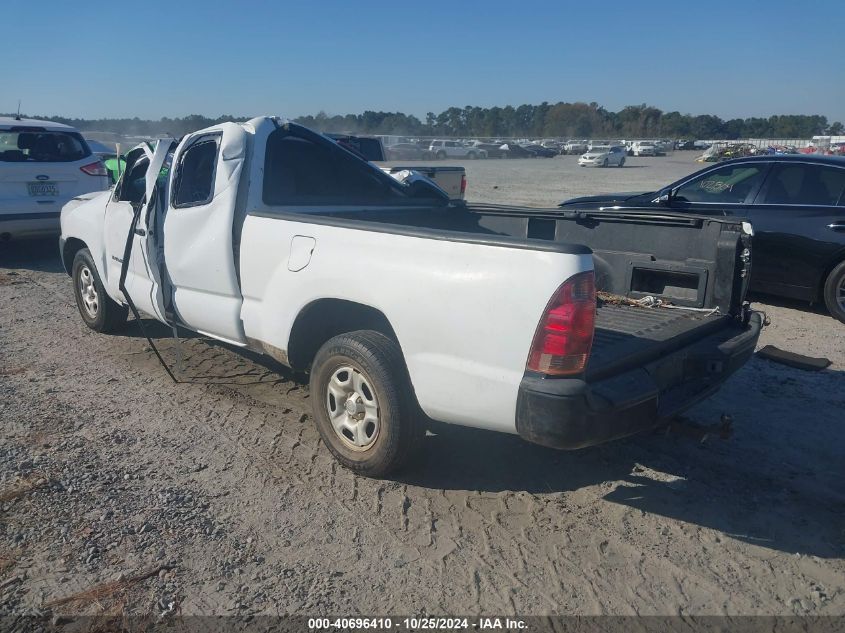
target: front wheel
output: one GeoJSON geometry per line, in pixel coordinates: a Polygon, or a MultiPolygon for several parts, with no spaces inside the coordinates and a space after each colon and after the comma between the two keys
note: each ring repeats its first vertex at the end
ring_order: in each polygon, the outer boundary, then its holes
{"type": "Polygon", "coordinates": [[[845,260],[836,266],[827,277],[824,288],[824,300],[827,308],[831,315],[841,322],[845,323],[845,260]]]}
{"type": "Polygon", "coordinates": [[[117,303],[108,296],[94,264],[90,251],[82,248],[75,256],[71,270],[77,306],[83,320],[89,328],[101,333],[114,332],[125,325],[128,313],[128,307],[117,303]]]}
{"type": "Polygon", "coordinates": [[[376,331],[362,330],[337,336],[326,342],[317,353],[311,369],[310,394],[316,425],[323,440],[336,459],[344,466],[359,474],[371,477],[382,477],[398,469],[408,460],[420,435],[420,418],[400,348],[392,339],[376,331]]]}
{"type": "Polygon", "coordinates": [[[601,167],[605,168],[608,167],[608,160],[607,158],[602,162],[601,167]]]}
{"type": "Polygon", "coordinates": [[[446,158],[446,153],[441,151],[439,152],[437,152],[435,156],[436,158],[437,159],[442,160],[446,158]]]}

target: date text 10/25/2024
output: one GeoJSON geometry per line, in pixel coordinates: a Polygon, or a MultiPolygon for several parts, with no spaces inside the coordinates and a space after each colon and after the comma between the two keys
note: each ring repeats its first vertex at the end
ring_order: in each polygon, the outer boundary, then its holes
{"type": "Polygon", "coordinates": [[[444,617],[409,617],[397,619],[384,617],[380,618],[353,617],[349,618],[308,618],[308,630],[390,630],[409,631],[432,630],[491,630],[512,631],[523,630],[527,628],[527,623],[523,620],[517,618],[481,617],[471,619],[463,617],[454,618],[444,617]]]}

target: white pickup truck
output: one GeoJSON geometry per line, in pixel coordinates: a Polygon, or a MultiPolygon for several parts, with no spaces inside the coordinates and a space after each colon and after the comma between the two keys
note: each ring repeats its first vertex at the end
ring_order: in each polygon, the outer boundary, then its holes
{"type": "Polygon", "coordinates": [[[530,441],[559,448],[579,448],[654,427],[709,394],[752,355],[762,321],[743,301],[749,270],[750,231],[737,219],[648,212],[596,213],[451,204],[442,190],[422,180],[405,186],[330,139],[292,123],[263,116],[242,124],[226,123],[129,152],[123,176],[112,191],[75,200],[62,209],[60,248],[83,321],[97,332],[115,331],[126,324],[128,309],[272,357],[290,367],[309,371],[314,420],[327,446],[341,463],[365,475],[381,476],[400,466],[420,439],[427,419],[512,433],[530,441]],[[630,305],[640,297],[655,297],[676,309],[630,305]],[[597,300],[597,289],[619,298],[597,300]]]}

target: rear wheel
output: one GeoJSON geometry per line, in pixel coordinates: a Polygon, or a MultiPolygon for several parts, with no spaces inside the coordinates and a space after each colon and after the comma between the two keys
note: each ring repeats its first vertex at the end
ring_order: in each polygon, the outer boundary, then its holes
{"type": "Polygon", "coordinates": [[[315,419],[319,433],[333,455],[341,464],[359,474],[372,477],[382,477],[401,467],[409,458],[421,433],[420,417],[400,349],[396,342],[375,331],[363,330],[336,336],[325,343],[317,353],[311,369],[310,394],[315,419]]]}
{"type": "Polygon", "coordinates": [[[827,277],[824,288],[824,300],[827,308],[831,315],[838,320],[845,323],[845,260],[834,268],[827,277]]]}
{"type": "Polygon", "coordinates": [[[83,320],[89,328],[102,333],[113,332],[125,325],[128,313],[128,307],[119,304],[111,299],[107,294],[95,266],[89,250],[83,248],[75,256],[72,268],[72,276],[77,306],[83,320]]]}

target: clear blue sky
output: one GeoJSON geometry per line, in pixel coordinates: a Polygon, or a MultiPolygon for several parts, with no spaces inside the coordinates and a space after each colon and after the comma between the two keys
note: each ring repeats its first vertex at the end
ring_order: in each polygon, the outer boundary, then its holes
{"type": "Polygon", "coordinates": [[[716,114],[725,118],[782,114],[819,114],[845,122],[845,0],[628,0],[539,2],[524,0],[375,2],[369,0],[294,2],[172,0],[168,2],[59,2],[6,0],[0,10],[3,26],[0,41],[0,111],[14,111],[19,97],[26,113],[85,117],[217,115],[278,114],[291,117],[325,111],[330,114],[358,113],[366,109],[400,111],[421,116],[453,106],[484,106],[565,101],[595,101],[612,110],[645,102],[667,111],[716,114]]]}

